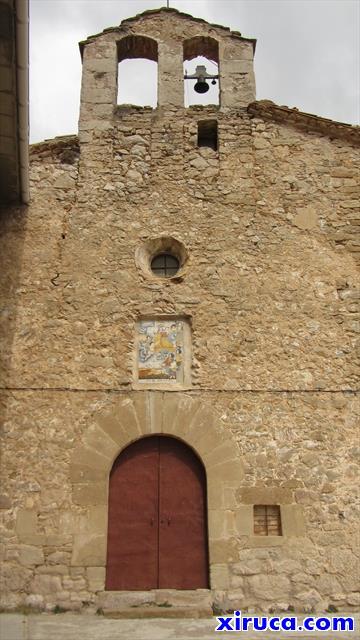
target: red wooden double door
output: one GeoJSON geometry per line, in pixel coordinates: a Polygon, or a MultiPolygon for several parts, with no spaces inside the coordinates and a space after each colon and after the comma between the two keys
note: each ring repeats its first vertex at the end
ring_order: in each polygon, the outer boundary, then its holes
{"type": "Polygon", "coordinates": [[[187,589],[208,588],[208,560],[206,506],[206,479],[203,465],[191,449],[178,439],[162,436],[151,436],[135,442],[122,452],[115,462],[110,474],[106,590],[147,590],[157,588],[187,589]]]}

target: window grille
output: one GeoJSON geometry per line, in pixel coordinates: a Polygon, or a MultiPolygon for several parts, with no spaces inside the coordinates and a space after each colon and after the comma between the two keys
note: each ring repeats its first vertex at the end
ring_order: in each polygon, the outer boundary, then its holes
{"type": "Polygon", "coordinates": [[[262,536],[278,536],[282,535],[280,507],[280,505],[254,505],[254,534],[262,536]]]}
{"type": "Polygon", "coordinates": [[[179,263],[178,259],[174,256],[165,252],[154,257],[151,263],[151,269],[154,274],[161,277],[171,277],[175,275],[179,269],[179,263]]]}

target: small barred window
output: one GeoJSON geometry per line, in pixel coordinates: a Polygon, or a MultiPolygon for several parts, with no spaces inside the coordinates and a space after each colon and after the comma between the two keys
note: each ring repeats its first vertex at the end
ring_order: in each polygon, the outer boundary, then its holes
{"type": "Polygon", "coordinates": [[[175,275],[178,271],[180,267],[178,259],[174,255],[167,253],[161,253],[153,258],[151,264],[151,269],[154,274],[161,277],[171,277],[175,275]]]}
{"type": "Polygon", "coordinates": [[[280,505],[254,505],[254,534],[261,536],[278,536],[282,535],[280,508],[280,505]]]}

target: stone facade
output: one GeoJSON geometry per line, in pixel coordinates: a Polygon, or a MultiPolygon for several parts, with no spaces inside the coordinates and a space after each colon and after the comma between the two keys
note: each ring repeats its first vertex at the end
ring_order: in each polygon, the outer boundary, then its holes
{"type": "Polygon", "coordinates": [[[24,604],[41,608],[98,606],[104,597],[108,478],[112,463],[123,448],[145,434],[164,433],[184,439],[202,458],[207,472],[211,597],[217,608],[322,610],[330,606],[350,610],[358,605],[359,513],[355,504],[360,454],[356,416],[357,257],[359,141],[358,129],[263,102],[255,102],[252,66],[253,41],[172,10],[158,10],[127,21],[83,43],[84,68],[79,134],[34,145],[31,151],[31,206],[3,211],[2,218],[2,407],[2,606],[10,609],[24,604]],[[184,387],[139,386],[134,373],[137,325],[142,318],[184,318],[192,331],[189,379],[184,387]],[[137,35],[157,41],[159,68],[159,108],[115,107],[118,41],[137,35]],[[217,41],[221,73],[221,105],[182,108],[182,42],[189,39],[192,53],[217,41]],[[183,264],[178,278],[158,279],[146,266],[147,257],[157,242],[183,247],[183,264]],[[254,536],[253,504],[280,504],[283,536],[254,536]],[[197,122],[211,119],[218,121],[219,150],[197,147],[197,122]]]}

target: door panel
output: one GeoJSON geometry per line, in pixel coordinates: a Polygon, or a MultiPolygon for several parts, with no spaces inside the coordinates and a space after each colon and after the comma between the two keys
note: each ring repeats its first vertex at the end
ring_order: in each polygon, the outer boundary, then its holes
{"type": "Polygon", "coordinates": [[[159,456],[158,439],[145,438],[129,446],[119,457],[115,463],[110,476],[107,564],[106,590],[149,590],[157,587],[158,581],[158,478],[159,456]]]}
{"type": "Polygon", "coordinates": [[[106,590],[147,590],[157,588],[192,589],[208,587],[208,562],[206,508],[206,481],[204,467],[189,447],[174,438],[162,436],[152,436],[138,441],[128,447],[117,459],[110,475],[106,590]]]}
{"type": "Polygon", "coordinates": [[[160,478],[159,501],[160,512],[159,527],[159,588],[187,589],[208,588],[208,557],[207,550],[205,472],[200,462],[191,449],[178,440],[169,438],[160,438],[160,478]]]}

